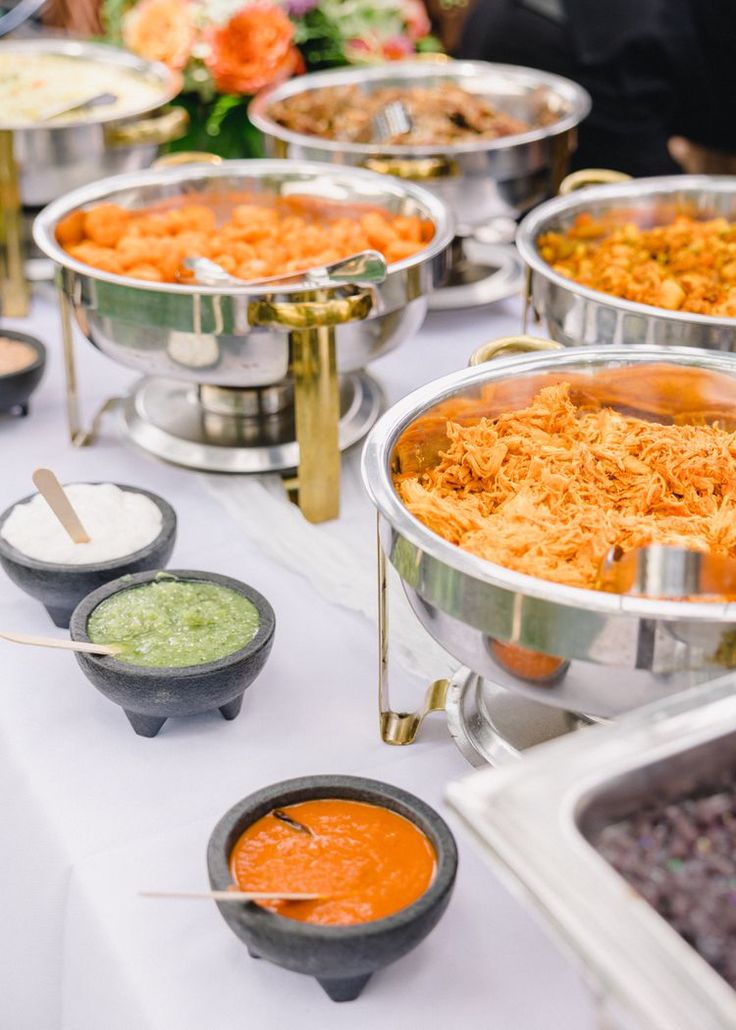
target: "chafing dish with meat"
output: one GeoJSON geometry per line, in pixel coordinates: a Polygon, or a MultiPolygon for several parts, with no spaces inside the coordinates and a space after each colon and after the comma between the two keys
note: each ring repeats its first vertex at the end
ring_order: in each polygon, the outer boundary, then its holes
{"type": "MultiPolygon", "coordinates": [[[[566,172],[576,141],[576,127],[589,112],[590,100],[584,89],[559,76],[523,67],[466,61],[407,60],[370,68],[343,69],[306,75],[262,92],[250,105],[249,116],[264,134],[269,155],[303,160],[325,160],[341,165],[366,168],[422,183],[448,204],[457,221],[458,235],[453,256],[454,271],[447,286],[433,299],[433,306],[463,306],[497,299],[498,280],[492,282],[489,270],[508,269],[509,256],[498,250],[498,240],[507,241],[511,221],[554,193],[566,172]],[[365,94],[369,113],[372,95],[405,97],[417,120],[410,142],[374,142],[364,139],[327,138],[333,129],[322,119],[327,135],[318,134],[325,88],[341,97],[365,94]],[[437,122],[424,114],[432,90],[449,90],[456,109],[437,122]],[[285,118],[303,131],[281,124],[285,118]],[[314,103],[318,119],[308,116],[314,103]],[[291,118],[282,113],[291,108],[296,112],[291,118]]],[[[368,135],[368,126],[354,127],[352,113],[343,135],[368,135]]]]}

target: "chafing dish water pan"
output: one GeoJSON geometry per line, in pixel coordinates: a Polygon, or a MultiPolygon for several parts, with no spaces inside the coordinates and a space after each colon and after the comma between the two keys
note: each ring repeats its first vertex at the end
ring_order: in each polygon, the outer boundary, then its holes
{"type": "Polygon", "coordinates": [[[579,214],[585,213],[622,223],[633,222],[646,226],[670,223],[677,214],[688,214],[702,220],[719,216],[736,220],[736,176],[672,176],[635,180],[609,185],[591,186],[545,202],[525,217],[517,231],[517,247],[530,272],[529,297],[534,313],[542,320],[553,339],[569,346],[606,343],[629,344],[685,345],[725,351],[736,351],[736,319],[668,310],[634,302],[585,287],[555,272],[539,254],[536,240],[546,232],[567,230],[579,214]]]}
{"type": "Polygon", "coordinates": [[[614,716],[715,676],[735,662],[736,603],[661,600],[564,586],[510,570],[481,559],[440,538],[408,512],[393,486],[393,473],[433,462],[446,442],[442,403],[470,400],[469,420],[523,407],[543,385],[572,376],[584,376],[588,390],[613,407],[624,406],[629,413],[659,419],[697,411],[726,422],[736,415],[736,366],[730,356],[708,353],[692,348],[621,347],[601,346],[514,356],[460,371],[419,389],[393,406],[372,429],[363,452],[363,481],[379,513],[381,548],[399,575],[412,608],[425,628],[445,649],[477,675],[535,701],[591,716],[614,716]],[[535,684],[503,671],[492,656],[493,640],[569,661],[555,680],[535,684]]]}
{"type": "Polygon", "coordinates": [[[259,472],[299,468],[300,505],[307,478],[312,482],[318,519],[336,515],[340,447],[360,440],[379,413],[380,390],[361,369],[417,331],[425,316],[428,294],[446,275],[447,252],[453,235],[452,219],[441,201],[419,186],[360,169],[278,160],[257,160],[181,166],[115,177],[70,193],[40,212],[33,229],[38,247],[57,264],[67,355],[71,349],[71,312],[85,337],[114,360],[148,376],[126,405],[126,423],[131,437],[147,450],[175,463],[212,471],[259,472]],[[66,215],[104,201],[135,209],[160,204],[196,201],[213,207],[226,220],[235,204],[253,194],[272,196],[306,195],[327,201],[379,206],[397,214],[417,215],[433,223],[434,237],[421,252],[389,265],[386,280],[374,286],[341,285],[315,289],[304,282],[240,287],[146,282],[100,271],[71,258],[56,241],[56,226],[66,215]],[[344,377],[338,390],[337,373],[344,377]]]}
{"type": "Polygon", "coordinates": [[[702,789],[717,788],[721,774],[733,772],[736,741],[736,701],[733,674],[627,716],[615,725],[585,729],[584,733],[537,747],[519,764],[477,773],[447,789],[450,803],[468,823],[495,864],[524,901],[531,901],[545,916],[568,947],[580,958],[593,980],[601,1008],[601,1026],[641,1030],[721,1030],[736,1026],[736,993],[588,843],[603,827],[629,817],[655,800],[676,801],[702,789]]]}

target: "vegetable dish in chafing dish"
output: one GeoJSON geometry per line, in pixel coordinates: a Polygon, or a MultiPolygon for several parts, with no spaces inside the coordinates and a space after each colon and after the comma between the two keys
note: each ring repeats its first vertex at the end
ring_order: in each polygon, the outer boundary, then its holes
{"type": "Polygon", "coordinates": [[[564,232],[545,232],[536,240],[540,256],[558,273],[584,286],[631,301],[671,310],[679,310],[703,315],[736,317],[736,223],[721,217],[701,222],[687,215],[680,215],[670,224],[642,228],[633,221],[622,223],[584,213],[577,216],[572,226],[564,232]]]}

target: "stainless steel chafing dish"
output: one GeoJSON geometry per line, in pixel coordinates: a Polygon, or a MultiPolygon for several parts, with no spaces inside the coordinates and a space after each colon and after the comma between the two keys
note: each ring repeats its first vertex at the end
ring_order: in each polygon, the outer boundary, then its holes
{"type": "MultiPolygon", "coordinates": [[[[27,128],[14,129],[15,159],[19,168],[21,202],[28,207],[41,207],[64,193],[109,175],[146,168],[152,163],[158,146],[182,134],[187,124],[185,111],[164,107],[181,90],[181,76],[161,63],[144,60],[122,49],[102,44],[53,38],[34,38],[0,42],[0,52],[32,56],[52,55],[89,60],[107,66],[135,72],[157,87],[157,100],[122,115],[105,114],[104,107],[97,110],[93,118],[80,118],[59,123],[41,122],[27,128]]],[[[7,129],[13,124],[0,114],[0,129],[7,129]]]]}
{"type": "Polygon", "coordinates": [[[684,213],[703,219],[722,216],[730,220],[736,219],[736,176],[669,176],[592,186],[545,202],[525,217],[517,231],[517,247],[530,273],[528,295],[535,315],[543,321],[551,336],[566,345],[613,343],[630,344],[686,345],[728,351],[736,350],[736,319],[673,311],[633,302],[585,287],[555,272],[540,256],[537,246],[538,237],[548,231],[563,231],[573,223],[577,215],[586,212],[596,218],[604,216],[615,222],[633,222],[643,225],[668,224],[677,214],[684,213]]]}
{"type": "MultiPolygon", "coordinates": [[[[316,512],[336,514],[339,465],[337,409],[342,404],[340,444],[344,447],[360,438],[379,414],[380,390],[359,370],[415,332],[423,322],[429,293],[445,274],[447,249],[453,234],[451,219],[442,202],[420,187],[360,169],[340,169],[328,165],[260,160],[168,168],[116,177],[75,191],[48,206],[35,221],[34,236],[39,248],[57,264],[67,353],[71,353],[71,313],[88,341],[115,360],[150,376],[126,405],[126,422],[133,439],[159,456],[187,466],[218,471],[255,472],[300,467],[300,498],[309,479],[316,512]],[[97,270],[70,257],[56,241],[55,228],[70,213],[104,201],[135,209],[159,203],[200,202],[214,207],[224,219],[245,194],[281,196],[305,195],[330,201],[379,206],[395,213],[416,214],[434,223],[434,237],[420,253],[389,266],[386,281],[375,287],[337,286],[317,290],[303,283],[239,287],[145,282],[97,270]],[[344,376],[339,397],[337,372],[344,376]]],[[[72,437],[84,441],[72,397],[72,437]]]]}
{"type": "Polygon", "coordinates": [[[554,193],[568,170],[569,157],[576,144],[576,126],[588,115],[591,99],[581,87],[562,77],[523,67],[467,61],[408,60],[369,68],[342,69],[305,75],[260,93],[249,106],[249,117],[265,135],[268,155],[303,160],[320,160],[353,167],[361,167],[411,180],[422,182],[447,204],[456,218],[458,235],[453,260],[455,271],[437,306],[461,306],[498,299],[498,279],[491,278],[499,268],[508,278],[510,256],[499,250],[498,239],[504,239],[509,222],[554,193]],[[407,146],[336,141],[289,131],[276,122],[269,113],[273,103],[323,87],[357,85],[368,91],[387,86],[430,86],[449,81],[486,98],[501,110],[533,124],[545,115],[550,122],[522,133],[493,140],[470,141],[450,146],[407,146]],[[489,233],[492,220],[499,229],[489,233]],[[459,241],[469,237],[466,247],[459,241]]]}
{"type": "Polygon", "coordinates": [[[65,120],[58,124],[40,122],[24,128],[15,128],[10,112],[0,112],[0,182],[4,195],[0,259],[5,267],[0,273],[3,314],[21,316],[27,312],[27,285],[23,274],[20,205],[37,209],[69,190],[78,188],[107,175],[146,168],[151,164],[160,145],[183,136],[189,119],[183,108],[165,106],[181,90],[181,76],[160,63],[144,60],[116,47],[82,41],[55,38],[35,37],[30,39],[2,41],[0,52],[32,56],[54,55],[88,60],[138,73],[157,86],[158,99],[124,115],[103,114],[104,108],[98,109],[93,119],[65,120]]]}
{"type": "Polygon", "coordinates": [[[521,762],[507,768],[483,771],[448,787],[448,799],[477,836],[484,850],[522,900],[530,902],[544,915],[565,944],[583,962],[601,1007],[601,1026],[643,1030],[721,1030],[736,1025],[736,993],[605,861],[588,842],[603,827],[630,816],[655,799],[676,800],[717,785],[720,774],[732,771],[736,732],[736,701],[733,674],[627,716],[614,726],[587,729],[583,734],[537,747],[521,762]]]}
{"type": "MultiPolygon", "coordinates": [[[[433,463],[446,443],[445,426],[447,417],[475,420],[524,406],[543,384],[571,380],[599,402],[646,418],[687,420],[689,411],[736,426],[736,366],[731,357],[690,349],[604,346],[547,352],[553,343],[512,338],[511,347],[544,348],[542,353],[518,355],[460,371],[421,388],[393,406],[370,432],[363,453],[363,481],[379,513],[379,574],[382,598],[385,591],[385,559],[396,569],[413,610],[428,632],[466,668],[464,682],[439,680],[430,689],[423,712],[393,713],[388,696],[387,662],[388,642],[385,618],[380,621],[382,665],[380,699],[382,736],[390,743],[411,743],[426,712],[454,706],[453,720],[482,679],[475,709],[462,722],[484,720],[491,702],[483,684],[508,697],[508,690],[530,701],[596,717],[611,717],[719,675],[723,668],[736,664],[736,603],[668,600],[572,588],[521,574],[480,559],[437,536],[408,512],[393,486],[393,473],[433,463]],[[492,655],[494,640],[562,659],[557,677],[540,685],[503,669],[492,655]]],[[[479,350],[482,361],[507,340],[479,350]]],[[[384,600],[378,612],[385,617],[384,600]]]]}

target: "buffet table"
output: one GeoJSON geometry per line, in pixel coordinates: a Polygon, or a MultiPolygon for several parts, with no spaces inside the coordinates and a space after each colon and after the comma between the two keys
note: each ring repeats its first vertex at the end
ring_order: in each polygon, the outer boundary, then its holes
{"type": "MultiPolygon", "coordinates": [[[[278,625],[272,658],[247,695],[240,718],[226,723],[217,715],[170,721],[155,740],[135,736],[120,710],[94,691],[68,654],[1,643],[3,705],[0,711],[0,778],[5,818],[0,864],[2,880],[0,1026],[21,1030],[221,1030],[241,1026],[257,1030],[395,1027],[418,1025],[489,1026],[505,1030],[592,1030],[596,1018],[582,979],[537,922],[498,882],[442,800],[446,783],[469,772],[438,715],[429,721],[418,744],[395,750],[380,743],[377,726],[375,625],[361,614],[325,599],[309,580],[247,534],[247,518],[236,519],[223,507],[204,475],[157,463],[118,438],[113,421],[106,424],[101,441],[87,451],[74,450],[66,440],[60,335],[52,293],[38,289],[30,319],[6,324],[36,334],[49,345],[48,371],[27,419],[4,419],[0,428],[3,458],[2,508],[31,492],[31,470],[48,464],[64,480],[110,480],[152,488],[171,502],[179,517],[179,535],[171,566],[231,574],[253,585],[272,602],[278,625]],[[250,959],[211,903],[141,899],[139,889],[206,889],[205,847],[213,824],[234,801],[270,782],[320,771],[372,776],[405,787],[439,808],[457,834],[460,851],[460,878],[449,911],[435,932],[418,949],[374,978],[358,1001],[337,1007],[314,981],[250,959]]],[[[519,330],[519,311],[514,303],[471,312],[433,315],[415,338],[371,366],[390,402],[431,379],[462,366],[480,341],[519,330]]],[[[78,348],[81,402],[92,411],[106,395],[121,393],[133,377],[81,341],[78,348]]],[[[4,578],[0,578],[0,629],[44,633],[53,631],[44,610],[4,578]]],[[[393,673],[398,692],[407,688],[408,676],[399,668],[393,673]]]]}

